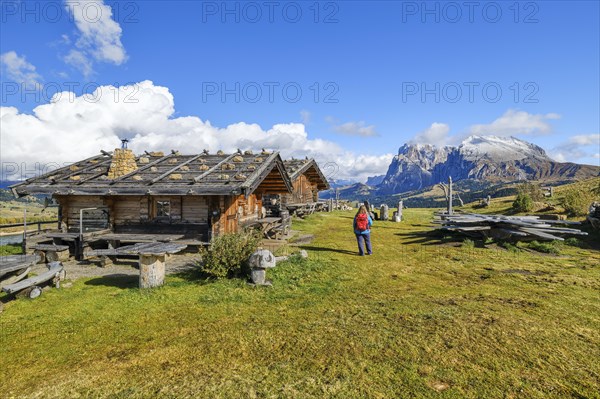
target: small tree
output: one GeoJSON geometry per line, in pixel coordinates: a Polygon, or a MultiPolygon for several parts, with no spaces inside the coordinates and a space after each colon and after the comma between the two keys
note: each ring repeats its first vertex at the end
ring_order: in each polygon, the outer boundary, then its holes
{"type": "Polygon", "coordinates": [[[258,247],[261,241],[261,235],[254,230],[236,233],[230,233],[219,236],[213,239],[209,248],[202,248],[200,252],[202,260],[199,266],[202,271],[215,277],[230,277],[243,274],[246,263],[250,256],[258,247]]]}
{"type": "Polygon", "coordinates": [[[544,194],[542,190],[540,185],[536,183],[526,182],[520,185],[517,192],[526,194],[530,197],[533,202],[539,202],[544,200],[544,194]]]}
{"type": "Polygon", "coordinates": [[[533,201],[530,195],[526,193],[520,192],[517,196],[512,206],[515,211],[518,212],[529,212],[533,210],[533,201]]]}
{"type": "Polygon", "coordinates": [[[582,190],[571,189],[566,191],[562,202],[562,206],[569,215],[576,216],[584,216],[588,214],[590,205],[594,200],[594,196],[590,191],[582,190]]]}

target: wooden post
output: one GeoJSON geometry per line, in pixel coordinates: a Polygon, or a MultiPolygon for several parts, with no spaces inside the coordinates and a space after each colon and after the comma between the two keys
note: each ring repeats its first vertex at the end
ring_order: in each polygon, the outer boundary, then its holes
{"type": "Polygon", "coordinates": [[[452,199],[453,195],[452,180],[451,176],[449,176],[448,181],[448,208],[447,210],[449,215],[452,215],[453,213],[453,208],[452,199]]]}
{"type": "Polygon", "coordinates": [[[165,254],[156,255],[154,254],[140,254],[139,259],[140,276],[139,281],[139,288],[151,288],[161,286],[164,284],[165,274],[165,254]]]}
{"type": "Polygon", "coordinates": [[[26,249],[27,243],[26,245],[27,237],[27,209],[25,204],[24,209],[24,227],[22,245],[22,253],[25,254],[27,253],[26,249]]]}

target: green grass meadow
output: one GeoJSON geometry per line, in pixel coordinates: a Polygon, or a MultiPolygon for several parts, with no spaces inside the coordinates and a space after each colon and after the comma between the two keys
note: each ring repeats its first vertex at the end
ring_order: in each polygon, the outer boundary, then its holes
{"type": "Polygon", "coordinates": [[[372,234],[374,256],[358,257],[352,227],[353,212],[320,213],[294,222],[293,228],[316,238],[306,246],[310,259],[283,262],[268,272],[273,288],[255,288],[240,279],[208,281],[190,275],[168,276],[165,287],[142,291],[137,288],[137,277],[116,276],[74,281],[72,287],[49,290],[36,300],[20,299],[6,303],[0,318],[0,391],[4,398],[479,398],[600,398],[600,257],[598,232],[574,245],[559,244],[559,255],[540,253],[527,247],[458,240],[431,234],[432,209],[406,209],[404,223],[376,222],[372,234]]]}

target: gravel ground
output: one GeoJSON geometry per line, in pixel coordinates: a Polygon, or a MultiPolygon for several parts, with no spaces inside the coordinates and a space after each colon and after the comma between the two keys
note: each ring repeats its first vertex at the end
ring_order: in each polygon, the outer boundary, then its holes
{"type": "MultiPolygon", "coordinates": [[[[67,274],[66,279],[72,281],[82,278],[88,278],[99,277],[118,274],[127,275],[139,275],[138,263],[136,259],[120,259],[112,265],[105,267],[100,267],[96,262],[80,262],[73,260],[62,262],[67,274]]],[[[166,275],[175,274],[187,270],[194,267],[194,263],[199,259],[198,254],[178,254],[169,256],[166,260],[166,275]]],[[[37,274],[46,270],[46,264],[38,264],[30,271],[37,274]]]]}

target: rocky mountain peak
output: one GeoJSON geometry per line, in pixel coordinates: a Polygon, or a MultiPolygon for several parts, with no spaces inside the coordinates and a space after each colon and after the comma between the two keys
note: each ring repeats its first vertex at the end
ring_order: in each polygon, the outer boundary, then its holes
{"type": "Polygon", "coordinates": [[[400,147],[398,155],[394,157],[382,182],[378,187],[382,194],[392,194],[421,189],[445,181],[450,176],[456,181],[467,179],[474,179],[494,181],[538,180],[563,180],[596,176],[600,174],[600,167],[567,163],[559,163],[552,160],[541,147],[514,137],[482,136],[469,136],[457,147],[438,147],[434,145],[409,143],[400,147]]]}

